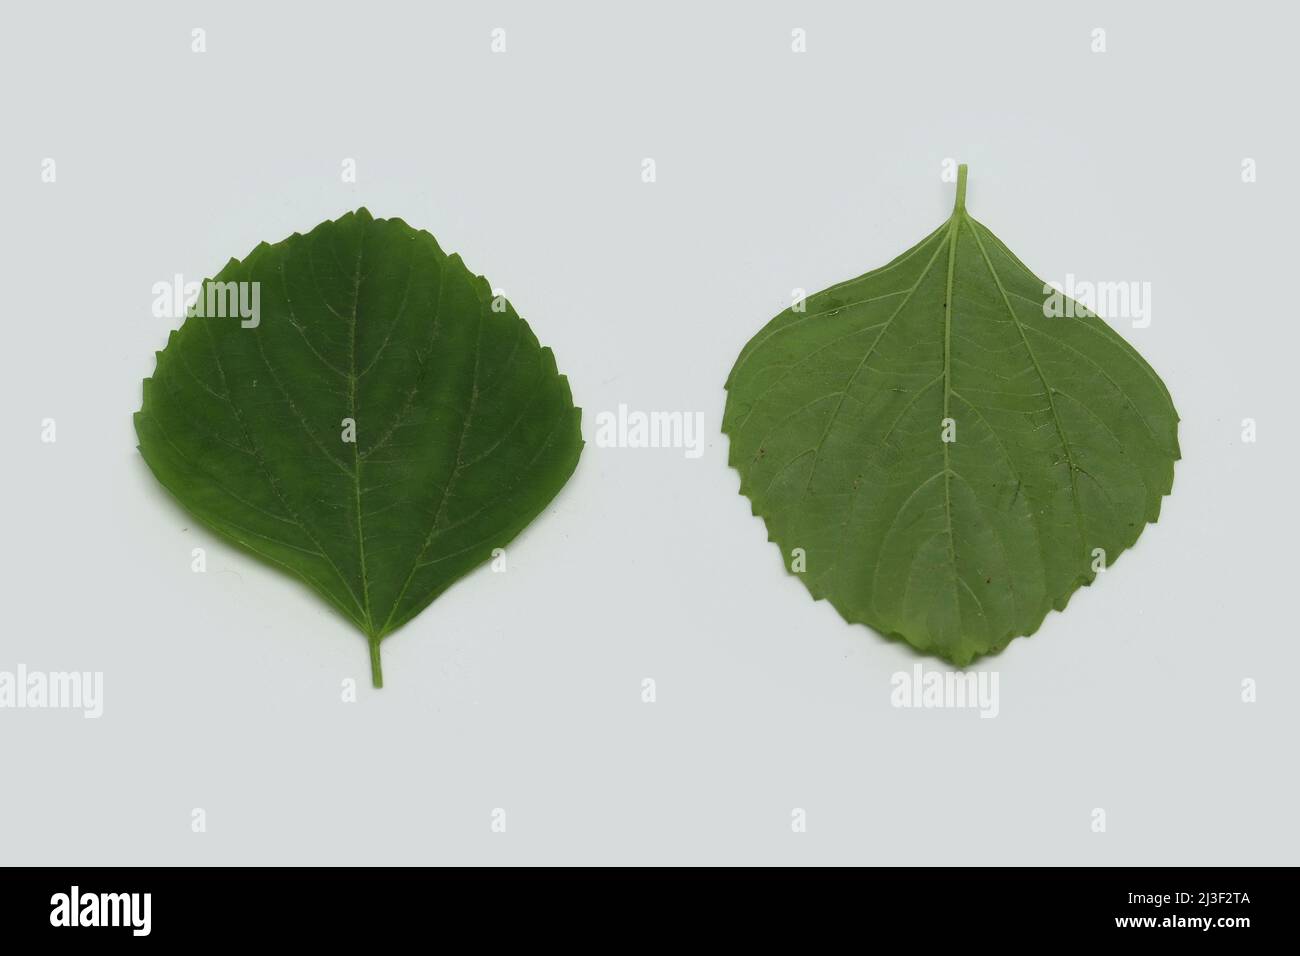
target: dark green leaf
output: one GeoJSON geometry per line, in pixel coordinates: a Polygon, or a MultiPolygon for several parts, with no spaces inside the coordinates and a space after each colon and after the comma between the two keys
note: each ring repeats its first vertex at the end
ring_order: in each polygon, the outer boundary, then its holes
{"type": "Polygon", "coordinates": [[[454,255],[446,256],[432,236],[397,219],[374,219],[364,209],[274,244],[261,244],[243,261],[232,260],[202,291],[198,305],[206,314],[189,316],[159,355],[135,421],[140,451],[159,481],[195,516],[218,533],[298,576],[352,621],[369,639],[375,684],[380,687],[379,643],[517,534],[553,499],[574,470],[583,443],[568,383],[522,318],[454,255]],[[209,293],[219,283],[248,283],[245,305],[260,304],[257,316],[243,320],[230,301],[209,293]]]}
{"type": "Polygon", "coordinates": [[[756,513],[815,598],[828,598],[842,616],[961,665],[1036,630],[1050,609],[1063,609],[1071,594],[1135,542],[1147,522],[1156,521],[1178,457],[1177,415],[1161,379],[1103,320],[1073,304],[1077,318],[1045,316],[1045,286],[991,232],[966,213],[964,165],[954,214],[939,229],[886,266],[808,298],[805,311],[782,312],[746,345],[730,375],[723,428],[730,438],[730,457],[756,513]]]}

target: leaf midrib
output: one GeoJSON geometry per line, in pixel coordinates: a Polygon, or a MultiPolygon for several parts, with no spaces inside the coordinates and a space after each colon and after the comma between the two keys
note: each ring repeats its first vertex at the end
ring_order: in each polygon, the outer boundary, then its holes
{"type": "MultiPolygon", "coordinates": [[[[941,429],[945,429],[950,418],[951,382],[951,326],[956,255],[958,233],[964,213],[963,209],[965,180],[964,169],[958,188],[957,206],[950,220],[949,233],[947,238],[948,258],[944,299],[943,358],[943,403],[941,429]]],[[[944,467],[945,515],[948,534],[949,555],[954,582],[962,582],[957,566],[954,530],[952,516],[950,443],[941,433],[944,467]]],[[[960,595],[956,593],[956,583],[954,583],[954,604],[959,620],[961,616],[960,595]]],[[[982,616],[984,613],[982,605],[967,584],[967,590],[976,601],[982,616]]]]}
{"type": "MultiPolygon", "coordinates": [[[[942,250],[947,249],[948,259],[946,272],[943,317],[943,419],[951,418],[951,399],[956,393],[952,386],[951,363],[951,336],[958,238],[961,226],[965,224],[978,249],[1033,366],[1047,399],[1057,436],[1065,456],[1070,476],[1073,516],[1081,546],[1086,550],[1085,526],[1081,511],[1077,477],[1078,467],[1055,402],[1055,394],[1025,334],[1024,327],[1009,300],[1007,291],[978,234],[978,225],[964,207],[964,174],[959,185],[957,203],[947,225],[948,235],[938,246],[898,308],[886,322],[840,395],[840,403],[895,317],[905,308],[911,296],[929,274],[942,250]]],[[[951,467],[949,442],[941,442],[943,449],[943,468],[945,491],[945,519],[954,592],[963,585],[987,621],[987,616],[978,597],[960,576],[957,565],[951,493],[951,479],[954,475],[964,481],[951,467]]],[[[1033,512],[1029,509],[1029,520],[1041,554],[1042,548],[1041,533],[1033,512]]],[[[834,411],[814,452],[818,456],[835,419],[834,411]]],[[[815,456],[805,493],[811,484],[817,461],[815,456]]],[[[1002,437],[989,425],[999,445],[1003,445],[1002,437]]],[[[1006,542],[998,535],[999,546],[1006,553],[1006,542]]],[[[960,601],[956,605],[960,615],[960,601]]]]}
{"type": "Polygon", "coordinates": [[[373,636],[373,626],[366,559],[365,536],[361,500],[361,462],[358,437],[355,433],[358,426],[356,398],[358,373],[357,368],[356,341],[362,273],[361,269],[368,227],[363,222],[354,269],[354,300],[351,315],[349,368],[348,369],[350,418],[353,423],[354,434],[352,442],[354,457],[353,477],[355,508],[357,528],[359,565],[364,603],[363,608],[367,636],[373,636]]]}

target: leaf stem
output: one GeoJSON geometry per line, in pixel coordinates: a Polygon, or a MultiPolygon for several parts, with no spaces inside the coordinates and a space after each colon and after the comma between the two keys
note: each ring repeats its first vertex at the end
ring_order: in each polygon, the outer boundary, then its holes
{"type": "Polygon", "coordinates": [[[372,683],[374,688],[379,689],[383,688],[383,680],[380,653],[380,645],[381,639],[377,637],[370,637],[368,640],[370,651],[370,660],[372,671],[372,683]]]}
{"type": "Polygon", "coordinates": [[[966,164],[960,164],[958,168],[958,174],[954,214],[964,212],[967,181],[968,168],[966,164]]]}

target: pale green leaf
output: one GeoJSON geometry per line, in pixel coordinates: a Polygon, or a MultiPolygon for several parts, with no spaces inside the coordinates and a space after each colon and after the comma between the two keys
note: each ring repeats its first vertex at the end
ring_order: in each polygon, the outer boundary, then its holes
{"type": "Polygon", "coordinates": [[[930,235],[886,266],[807,298],[803,311],[787,310],[768,323],[745,347],[730,374],[724,427],[742,487],[787,562],[817,599],[827,598],[843,617],[961,665],[1036,630],[1050,609],[1063,609],[1071,594],[1133,545],[1172,487],[1178,418],[1166,388],[1148,364],[1106,322],[1092,314],[1063,317],[1045,315],[1045,284],[966,210],[963,165],[954,215],[930,235]]]}

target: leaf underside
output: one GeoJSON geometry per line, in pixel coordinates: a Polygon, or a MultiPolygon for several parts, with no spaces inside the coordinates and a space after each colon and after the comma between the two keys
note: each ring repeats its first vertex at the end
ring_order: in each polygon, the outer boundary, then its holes
{"type": "Polygon", "coordinates": [[[1034,634],[1050,609],[1062,610],[1077,587],[1093,582],[1098,557],[1108,566],[1157,518],[1178,458],[1177,415],[1164,384],[1136,351],[1102,320],[1074,303],[1075,317],[1045,316],[1044,283],[964,208],[965,167],[952,218],[886,266],[807,298],[805,310],[780,313],[747,344],[730,374],[723,426],[744,493],[792,570],[794,549],[803,549],[802,581],[816,599],[827,598],[843,617],[959,665],[1004,648],[1013,637],[1034,634]]]}
{"type": "Polygon", "coordinates": [[[378,643],[520,532],[555,496],[576,467],[582,443],[568,383],[525,322],[455,255],[446,255],[432,236],[397,219],[375,219],[363,209],[271,245],[262,243],[243,261],[232,260],[201,291],[203,303],[213,282],[257,283],[260,306],[256,327],[245,327],[238,316],[192,315],[169,337],[135,418],[140,451],[158,480],[199,520],[228,539],[298,576],[355,624],[369,638],[378,686],[378,643]],[[350,442],[345,419],[355,423],[350,442]]]}

